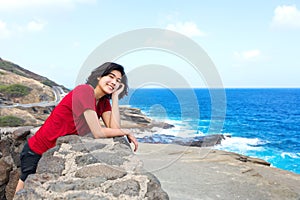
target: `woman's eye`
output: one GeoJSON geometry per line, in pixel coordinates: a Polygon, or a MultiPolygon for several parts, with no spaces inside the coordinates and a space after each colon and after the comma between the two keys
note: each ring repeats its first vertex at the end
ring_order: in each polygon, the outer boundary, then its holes
{"type": "Polygon", "coordinates": [[[119,79],[116,80],[118,81],[116,82],[121,83],[121,80],[119,79]]]}

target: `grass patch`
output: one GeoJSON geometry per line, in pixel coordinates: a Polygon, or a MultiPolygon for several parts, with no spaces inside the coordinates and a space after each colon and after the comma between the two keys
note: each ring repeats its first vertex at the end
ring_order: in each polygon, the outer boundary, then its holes
{"type": "Polygon", "coordinates": [[[14,116],[10,116],[11,115],[7,116],[0,116],[0,127],[7,127],[5,126],[13,127],[20,126],[24,124],[25,120],[22,119],[14,116]]]}
{"type": "Polygon", "coordinates": [[[27,75],[20,71],[16,69],[16,67],[12,63],[1,60],[0,61],[0,68],[5,70],[8,71],[9,71],[18,75],[20,75],[26,77],[27,77],[27,75]]]}
{"type": "Polygon", "coordinates": [[[42,81],[42,84],[46,85],[50,87],[56,86],[58,84],[56,84],[52,81],[47,79],[47,80],[42,81]]]}
{"type": "Polygon", "coordinates": [[[11,85],[0,85],[0,92],[9,98],[22,97],[28,95],[32,89],[26,86],[19,84],[13,84],[11,85]]]}

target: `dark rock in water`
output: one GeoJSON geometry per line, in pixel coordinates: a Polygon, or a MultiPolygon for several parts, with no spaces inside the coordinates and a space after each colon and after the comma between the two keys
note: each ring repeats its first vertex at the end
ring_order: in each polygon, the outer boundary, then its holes
{"type": "Polygon", "coordinates": [[[176,127],[175,126],[171,124],[165,123],[167,122],[162,122],[153,120],[151,123],[151,124],[148,125],[148,127],[156,127],[164,129],[168,129],[176,127]]]}
{"type": "Polygon", "coordinates": [[[168,129],[176,127],[175,126],[171,124],[164,123],[162,127],[164,129],[168,129]]]}
{"type": "Polygon", "coordinates": [[[121,123],[123,128],[146,128],[150,129],[154,127],[165,129],[169,129],[174,127],[175,126],[166,122],[160,121],[159,121],[151,119],[144,114],[142,113],[141,109],[128,107],[124,106],[120,106],[120,111],[121,123]]]}
{"type": "Polygon", "coordinates": [[[140,109],[127,107],[120,107],[121,119],[122,120],[132,121],[138,124],[147,124],[151,123],[152,120],[144,115],[142,113],[140,109]]]}
{"type": "Polygon", "coordinates": [[[150,136],[146,136],[142,138],[138,138],[138,141],[144,143],[152,143],[171,144],[177,144],[185,146],[191,146],[204,147],[213,146],[217,144],[220,144],[223,139],[225,139],[223,135],[221,134],[215,134],[204,136],[187,137],[185,138],[171,135],[161,134],[154,134],[150,136]]]}

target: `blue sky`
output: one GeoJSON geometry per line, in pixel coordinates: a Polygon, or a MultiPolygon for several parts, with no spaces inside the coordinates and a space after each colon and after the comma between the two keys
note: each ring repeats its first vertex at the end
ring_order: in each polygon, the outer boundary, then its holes
{"type": "MultiPolygon", "coordinates": [[[[158,28],[176,31],[188,37],[202,47],[214,64],[225,87],[300,87],[300,1],[295,0],[237,1],[233,0],[221,1],[206,1],[192,0],[188,1],[170,0],[159,1],[141,0],[115,0],[109,1],[79,0],[0,0],[0,58],[13,62],[25,68],[49,78],[70,88],[76,86],[76,78],[84,62],[95,49],[104,42],[117,35],[134,30],[148,28],[158,28]]],[[[144,51],[129,54],[124,58],[116,61],[125,66],[126,70],[132,70],[136,67],[149,64],[162,64],[173,68],[193,87],[199,87],[206,85],[186,62],[160,51],[144,51]]],[[[142,77],[148,74],[141,74],[142,77]]]]}

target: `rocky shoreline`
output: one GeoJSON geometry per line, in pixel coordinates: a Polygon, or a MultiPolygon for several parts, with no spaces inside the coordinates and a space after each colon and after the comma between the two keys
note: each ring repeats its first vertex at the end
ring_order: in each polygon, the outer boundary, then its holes
{"type": "Polygon", "coordinates": [[[140,143],[140,152],[137,152],[137,156],[143,163],[146,170],[154,174],[160,180],[163,190],[167,192],[171,200],[193,199],[206,200],[259,200],[300,200],[300,175],[281,169],[270,167],[269,163],[263,160],[234,153],[207,148],[191,147],[173,144],[154,144],[140,143]]]}

